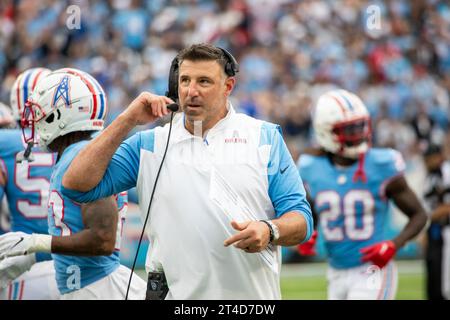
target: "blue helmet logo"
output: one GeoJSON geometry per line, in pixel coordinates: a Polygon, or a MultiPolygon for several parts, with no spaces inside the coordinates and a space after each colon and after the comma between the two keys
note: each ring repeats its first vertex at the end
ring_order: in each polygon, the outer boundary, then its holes
{"type": "Polygon", "coordinates": [[[68,76],[64,76],[56,89],[54,96],[53,102],[52,103],[52,107],[55,107],[57,102],[62,98],[67,109],[70,105],[69,90],[69,80],[70,80],[68,76]]]}

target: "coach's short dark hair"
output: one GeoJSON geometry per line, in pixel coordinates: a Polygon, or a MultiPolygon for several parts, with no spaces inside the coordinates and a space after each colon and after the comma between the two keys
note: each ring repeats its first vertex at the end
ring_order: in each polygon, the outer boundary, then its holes
{"type": "Polygon", "coordinates": [[[178,55],[178,65],[180,66],[184,60],[195,61],[210,61],[214,60],[218,62],[223,70],[228,61],[224,54],[222,50],[210,44],[204,43],[199,44],[194,44],[182,50],[178,55]]]}

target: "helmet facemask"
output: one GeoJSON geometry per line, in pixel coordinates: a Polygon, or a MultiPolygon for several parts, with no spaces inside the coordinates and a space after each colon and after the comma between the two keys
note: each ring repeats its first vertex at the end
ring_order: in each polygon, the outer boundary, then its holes
{"type": "Polygon", "coordinates": [[[24,107],[22,114],[21,124],[22,130],[23,135],[25,143],[33,143],[34,145],[39,144],[44,150],[49,151],[48,146],[49,143],[47,143],[49,136],[45,134],[45,127],[52,124],[54,121],[56,126],[55,118],[56,119],[60,117],[60,112],[58,109],[54,109],[51,113],[47,114],[44,111],[38,103],[34,102],[30,99],[28,99],[24,107]],[[46,122],[45,126],[42,122],[46,122]],[[54,115],[58,114],[59,116],[54,115]],[[39,131],[39,135],[37,134],[39,131]]]}
{"type": "Polygon", "coordinates": [[[359,97],[352,93],[345,90],[338,89],[326,92],[319,97],[314,108],[313,119],[313,126],[315,131],[318,144],[325,150],[329,152],[346,158],[357,159],[369,149],[371,142],[371,133],[370,116],[366,107],[359,97]]]}
{"type": "Polygon", "coordinates": [[[332,132],[336,141],[340,146],[336,153],[348,158],[357,159],[360,154],[367,151],[371,142],[371,130],[370,119],[367,117],[359,118],[337,123],[332,128],[332,132]]]}
{"type": "Polygon", "coordinates": [[[26,103],[22,112],[21,119],[21,124],[22,132],[25,143],[31,143],[36,144],[38,143],[37,139],[37,135],[35,135],[35,127],[36,115],[34,109],[34,103],[28,99],[26,103]]]}

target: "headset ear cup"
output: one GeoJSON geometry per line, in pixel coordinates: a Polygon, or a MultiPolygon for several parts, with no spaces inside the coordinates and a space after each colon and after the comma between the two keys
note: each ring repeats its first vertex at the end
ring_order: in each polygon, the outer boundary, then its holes
{"type": "Polygon", "coordinates": [[[232,76],[236,75],[235,74],[230,62],[227,62],[225,67],[225,71],[227,75],[232,76]]]}
{"type": "Polygon", "coordinates": [[[177,102],[178,98],[178,67],[179,69],[178,62],[178,57],[175,57],[172,61],[169,73],[168,84],[168,91],[166,92],[166,96],[173,100],[175,102],[177,102]]]}
{"type": "Polygon", "coordinates": [[[231,53],[226,50],[222,48],[218,47],[223,53],[227,60],[227,62],[225,65],[225,73],[229,76],[235,76],[239,71],[239,65],[234,57],[231,53]]]}

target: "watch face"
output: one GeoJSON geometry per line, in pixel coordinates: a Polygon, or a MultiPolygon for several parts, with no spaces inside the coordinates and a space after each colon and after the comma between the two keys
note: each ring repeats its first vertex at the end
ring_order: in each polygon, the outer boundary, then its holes
{"type": "Polygon", "coordinates": [[[271,227],[270,230],[271,228],[271,241],[276,240],[278,240],[279,236],[279,231],[278,227],[273,223],[274,222],[268,221],[271,227]]]}
{"type": "Polygon", "coordinates": [[[279,230],[277,226],[273,224],[274,238],[274,240],[278,240],[279,238],[279,230]]]}

